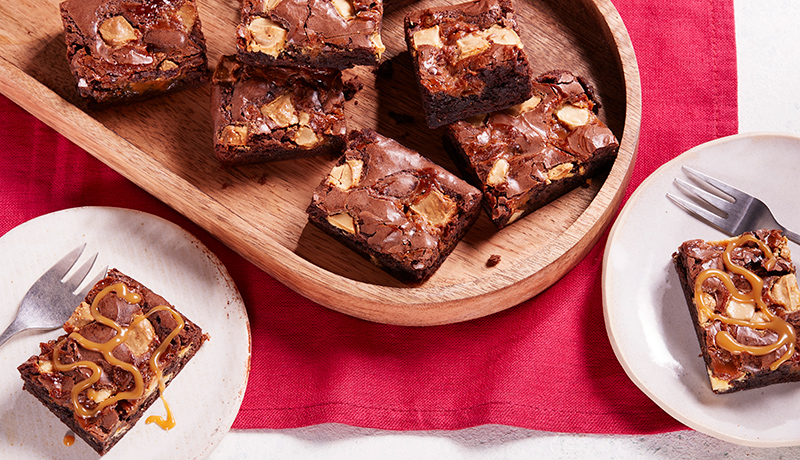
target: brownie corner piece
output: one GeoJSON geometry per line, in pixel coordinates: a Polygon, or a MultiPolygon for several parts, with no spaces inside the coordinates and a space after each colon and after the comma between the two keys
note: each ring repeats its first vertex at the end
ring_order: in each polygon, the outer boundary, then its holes
{"type": "Polygon", "coordinates": [[[262,66],[283,65],[299,65],[312,67],[345,69],[358,65],[378,66],[385,48],[380,38],[383,19],[383,0],[243,0],[241,6],[241,19],[237,28],[236,39],[237,52],[240,59],[250,64],[262,66]]]}
{"type": "Polygon", "coordinates": [[[797,341],[797,330],[800,325],[800,292],[787,241],[780,231],[763,229],[718,241],[695,239],[683,242],[672,257],[701,350],[711,389],[714,393],[723,394],[780,383],[800,381],[800,354],[797,341]]]}
{"type": "Polygon", "coordinates": [[[178,0],[167,2],[152,0],[140,0],[136,2],[117,0],[95,0],[91,1],[67,0],[60,4],[61,17],[65,32],[68,65],[75,78],[79,95],[94,104],[104,105],[148,98],[202,85],[208,82],[210,72],[208,66],[205,41],[195,0],[178,0]]]}
{"type": "Polygon", "coordinates": [[[301,158],[324,154],[339,155],[343,151],[346,132],[346,122],[344,113],[345,93],[340,70],[280,66],[260,67],[242,63],[234,56],[223,56],[213,74],[211,96],[214,150],[219,162],[226,166],[301,158]]]}
{"type": "Polygon", "coordinates": [[[410,284],[422,283],[438,269],[479,215],[481,192],[453,174],[414,151],[369,129],[350,132],[346,151],[315,191],[307,211],[309,221],[365,258],[371,261],[401,281],[410,284]]]}
{"type": "Polygon", "coordinates": [[[18,367],[24,390],[33,395],[79,437],[101,455],[107,453],[136,423],[197,352],[208,337],[199,326],[187,318],[163,298],[135,280],[112,268],[91,290],[64,325],[64,335],[40,345],[40,351],[18,367]]]}
{"type": "Polygon", "coordinates": [[[531,72],[529,62],[520,37],[511,0],[475,0],[470,2],[412,11],[404,19],[405,40],[413,62],[414,71],[427,124],[432,129],[478,114],[490,112],[523,102],[531,96],[531,72]]]}
{"type": "Polygon", "coordinates": [[[523,103],[492,113],[479,115],[449,124],[444,133],[444,146],[465,176],[473,183],[480,187],[484,195],[484,208],[495,226],[502,228],[583,184],[600,170],[611,164],[616,156],[619,144],[613,133],[597,116],[598,105],[593,96],[593,89],[581,79],[568,71],[556,70],[541,74],[533,79],[533,95],[523,103]]]}

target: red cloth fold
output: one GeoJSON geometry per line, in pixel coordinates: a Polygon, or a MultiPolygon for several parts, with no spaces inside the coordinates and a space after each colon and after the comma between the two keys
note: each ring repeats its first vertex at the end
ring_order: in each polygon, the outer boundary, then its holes
{"type": "MultiPolygon", "coordinates": [[[[248,307],[253,339],[251,372],[245,398],[233,428],[286,428],[328,422],[397,430],[455,429],[491,423],[562,432],[644,434],[684,428],[635,388],[614,356],[604,327],[600,290],[604,237],[579,265],[549,290],[505,312],[460,324],[423,328],[380,325],[349,317],[314,304],[272,279],[193,224],[113,171],[6,99],[0,96],[0,235],[34,217],[65,208],[88,205],[117,206],[143,210],[172,220],[200,238],[225,262],[248,307]]],[[[614,1],[632,37],[641,70],[644,108],[639,152],[629,192],[658,166],[695,145],[737,132],[737,98],[733,0],[693,0],[688,2],[614,1]]]]}

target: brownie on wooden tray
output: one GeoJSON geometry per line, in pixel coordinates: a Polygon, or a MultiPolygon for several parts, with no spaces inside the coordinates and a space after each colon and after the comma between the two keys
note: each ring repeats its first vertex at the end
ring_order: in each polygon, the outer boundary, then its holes
{"type": "Polygon", "coordinates": [[[299,65],[315,67],[344,69],[358,65],[377,65],[385,48],[381,41],[381,30],[383,11],[382,0],[243,0],[241,7],[241,21],[237,30],[237,48],[239,58],[244,62],[255,65],[299,65]]]}
{"type": "Polygon", "coordinates": [[[307,212],[311,222],[403,282],[418,283],[430,277],[443,262],[479,215],[481,192],[441,167],[395,141],[369,130],[350,132],[346,152],[315,191],[307,212]]]}
{"type": "Polygon", "coordinates": [[[531,96],[531,87],[529,63],[518,35],[518,29],[510,0],[479,0],[455,5],[450,5],[411,12],[405,18],[405,38],[412,60],[427,124],[431,128],[436,128],[473,115],[490,112],[523,102],[531,96]]]}
{"type": "Polygon", "coordinates": [[[59,5],[65,31],[68,64],[76,80],[79,94],[94,103],[111,103],[154,96],[203,84],[208,81],[209,74],[205,42],[195,0],[67,0],[59,5]]]}
{"type": "MultiPolygon", "coordinates": [[[[74,432],[101,455],[109,451],[133,426],[195,354],[207,338],[199,327],[177,311],[164,299],[136,281],[112,268],[105,278],[96,284],[64,325],[65,335],[40,345],[41,353],[30,358],[18,368],[24,383],[24,389],[32,394],[74,432]]],[[[168,419],[155,420],[167,429],[172,427],[171,412],[168,419]]]]}
{"type": "Polygon", "coordinates": [[[609,165],[616,155],[619,144],[614,135],[595,115],[598,108],[590,88],[572,73],[565,71],[550,71],[533,79],[533,96],[523,103],[497,112],[475,116],[465,121],[458,121],[448,126],[444,138],[446,148],[465,175],[483,190],[486,212],[497,227],[502,228],[582,184],[600,168],[609,165]]]}
{"type": "Polygon", "coordinates": [[[297,67],[258,67],[240,63],[234,56],[223,56],[214,72],[212,80],[212,112],[215,154],[223,165],[235,165],[306,157],[321,154],[339,154],[343,151],[346,126],[344,111],[345,98],[341,72],[335,69],[317,69],[297,67]]]}
{"type": "Polygon", "coordinates": [[[800,325],[800,293],[786,238],[777,230],[758,230],[720,241],[689,240],[680,245],[673,258],[699,341],[712,389],[716,393],[728,393],[740,390],[762,387],[770,384],[800,380],[800,354],[797,348],[797,329],[800,325]]]}

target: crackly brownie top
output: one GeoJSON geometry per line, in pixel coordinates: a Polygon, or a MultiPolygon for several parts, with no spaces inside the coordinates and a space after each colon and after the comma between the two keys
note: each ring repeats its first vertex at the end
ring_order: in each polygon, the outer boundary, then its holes
{"type": "Polygon", "coordinates": [[[175,360],[190,347],[202,343],[201,330],[181,315],[163,298],[137,282],[115,270],[111,270],[108,276],[96,285],[64,325],[67,334],[53,341],[41,344],[41,354],[22,365],[20,372],[27,366],[34,366],[30,370],[47,390],[51,399],[60,405],[71,408],[80,424],[100,437],[108,435],[119,422],[125,420],[137,410],[138,403],[152,392],[161,379],[161,371],[164,364],[175,360]]]}
{"type": "Polygon", "coordinates": [[[480,92],[486,83],[480,73],[486,69],[526,59],[510,0],[479,0],[457,5],[451,5],[415,11],[405,17],[405,26],[409,50],[416,61],[421,83],[429,92],[446,92],[465,95],[480,92]]]}
{"type": "Polygon", "coordinates": [[[62,12],[69,16],[80,33],[82,42],[73,45],[87,48],[87,54],[104,61],[114,64],[157,67],[161,70],[167,71],[178,66],[171,58],[184,60],[181,56],[192,56],[206,53],[200,28],[197,9],[194,0],[67,0],[61,4],[62,12]]]}
{"type": "Polygon", "coordinates": [[[712,242],[693,240],[683,242],[678,252],[686,272],[688,281],[694,289],[694,302],[697,309],[699,326],[706,331],[708,352],[711,358],[712,383],[726,387],[724,383],[750,373],[777,368],[788,360],[797,360],[795,327],[800,326],[800,294],[786,239],[778,230],[760,230],[722,241],[712,242]]]}
{"type": "Polygon", "coordinates": [[[244,0],[242,4],[242,21],[238,28],[240,47],[250,52],[260,52],[277,57],[287,49],[295,53],[317,54],[329,47],[346,50],[357,48],[373,49],[378,58],[384,50],[380,35],[383,11],[383,0],[244,0]]]}
{"type": "Polygon", "coordinates": [[[212,111],[218,143],[231,146],[245,145],[251,136],[276,134],[289,137],[292,142],[302,147],[312,147],[320,143],[326,135],[344,136],[346,129],[344,114],[344,90],[340,71],[333,69],[316,69],[301,67],[256,67],[240,63],[232,56],[223,56],[215,71],[211,82],[229,93],[226,97],[215,95],[223,106],[212,111]]]}
{"type": "Polygon", "coordinates": [[[496,193],[511,197],[520,195],[533,188],[581,172],[578,166],[591,159],[598,151],[618,148],[618,142],[613,134],[596,115],[598,107],[593,98],[591,89],[572,73],[565,71],[550,71],[535,78],[533,96],[524,103],[487,115],[481,115],[450,125],[449,129],[463,150],[480,181],[496,193]]]}
{"type": "Polygon", "coordinates": [[[346,152],[315,192],[311,206],[319,208],[327,215],[328,223],[361,240],[375,251],[391,256],[418,260],[426,266],[440,255],[439,248],[452,233],[456,232],[458,222],[465,212],[478,206],[481,196],[479,191],[443,168],[395,141],[367,129],[350,133],[346,152]]]}

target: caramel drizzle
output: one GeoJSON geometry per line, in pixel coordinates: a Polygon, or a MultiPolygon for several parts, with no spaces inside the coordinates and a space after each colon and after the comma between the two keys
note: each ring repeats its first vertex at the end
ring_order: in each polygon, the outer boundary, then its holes
{"type": "Polygon", "coordinates": [[[764,302],[762,295],[764,284],[763,280],[751,271],[732,262],[731,253],[735,247],[739,247],[748,242],[756,243],[767,259],[767,269],[771,269],[777,264],[777,259],[772,252],[763,242],[751,235],[742,235],[728,243],[722,257],[726,269],[732,273],[741,275],[749,282],[751,289],[749,293],[743,293],[735,287],[731,275],[722,270],[712,268],[704,270],[698,275],[695,284],[695,298],[698,305],[710,319],[719,321],[725,324],[746,327],[761,330],[771,330],[778,334],[779,338],[775,343],[769,345],[757,346],[744,345],[736,341],[728,331],[719,331],[715,337],[716,345],[734,354],[747,353],[756,356],[763,356],[774,352],[784,346],[788,345],[788,350],[769,366],[771,370],[777,369],[781,364],[790,359],[795,350],[796,334],[792,326],[769,310],[764,302]],[[733,318],[716,313],[713,306],[707,305],[704,300],[702,288],[704,281],[713,277],[718,278],[728,290],[732,298],[742,302],[754,302],[767,318],[767,322],[758,322],[733,318]]]}
{"type": "Polygon", "coordinates": [[[129,327],[124,327],[100,313],[98,306],[100,299],[112,291],[129,303],[134,304],[141,302],[141,296],[137,293],[129,291],[124,283],[116,283],[105,288],[96,295],[90,308],[91,315],[96,321],[114,329],[117,334],[105,343],[92,342],[74,331],[68,336],[90,351],[100,352],[109,363],[130,372],[134,379],[134,389],[121,392],[101,402],[93,409],[88,409],[78,401],[80,393],[91,388],[101,377],[102,369],[97,364],[87,361],[80,361],[68,364],[62,364],[59,359],[61,342],[53,349],[53,365],[56,370],[64,372],[83,367],[89,368],[92,373],[90,377],[75,384],[72,390],[71,397],[76,413],[85,418],[94,417],[104,408],[124,399],[137,399],[143,396],[145,388],[142,375],[136,367],[113,356],[113,350],[127,340],[129,331],[157,311],[169,311],[178,324],[151,356],[149,360],[150,369],[155,373],[158,380],[159,390],[167,411],[167,420],[157,416],[149,416],[145,423],[155,422],[165,430],[175,427],[175,422],[168,404],[163,396],[165,385],[162,372],[158,364],[158,360],[174,337],[178,335],[185,325],[181,315],[168,306],[156,306],[144,315],[137,315],[129,327]]]}

